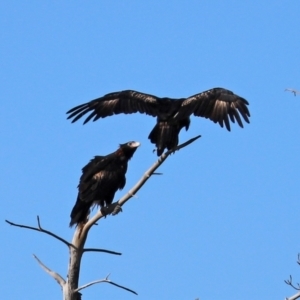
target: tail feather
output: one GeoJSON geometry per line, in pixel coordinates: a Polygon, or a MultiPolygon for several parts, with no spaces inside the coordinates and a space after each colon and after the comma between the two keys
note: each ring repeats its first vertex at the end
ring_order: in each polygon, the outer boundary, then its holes
{"type": "Polygon", "coordinates": [[[151,143],[155,144],[157,149],[157,155],[160,156],[164,151],[167,147],[168,150],[173,148],[178,145],[178,135],[181,128],[178,128],[178,126],[167,123],[169,122],[163,121],[165,122],[158,122],[150,133],[148,138],[150,139],[151,143]]]}
{"type": "Polygon", "coordinates": [[[71,227],[75,224],[79,225],[78,224],[86,221],[90,211],[90,204],[88,204],[77,198],[76,204],[75,205],[72,210],[71,215],[70,214],[71,220],[69,226],[71,227]]]}

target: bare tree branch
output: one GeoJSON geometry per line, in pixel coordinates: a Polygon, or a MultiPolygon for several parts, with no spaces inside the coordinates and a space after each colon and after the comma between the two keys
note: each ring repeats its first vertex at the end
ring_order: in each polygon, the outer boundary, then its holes
{"type": "Polygon", "coordinates": [[[126,287],[115,283],[111,281],[107,281],[107,283],[109,283],[122,289],[132,293],[136,295],[138,294],[138,293],[126,287]]]}
{"type": "MultiPolygon", "coordinates": [[[[297,286],[292,283],[292,277],[291,274],[288,280],[284,280],[284,282],[288,285],[289,285],[296,290],[299,291],[299,292],[292,296],[288,298],[285,298],[285,300],[295,300],[299,298],[300,298],[300,284],[298,283],[297,282],[297,286]]],[[[297,262],[300,266],[300,253],[298,253],[298,258],[297,262]]]]}
{"type": "Polygon", "coordinates": [[[300,94],[300,92],[294,89],[288,88],[287,88],[283,91],[288,91],[294,94],[295,97],[297,95],[295,94],[300,94]]]}
{"type": "MultiPolygon", "coordinates": [[[[38,227],[33,227],[25,225],[13,223],[13,222],[6,220],[5,221],[12,226],[28,229],[41,232],[49,235],[57,239],[65,244],[70,247],[77,249],[73,244],[68,242],[62,238],[55,234],[49,231],[42,228],[40,224],[40,220],[38,215],[37,217],[38,225],[38,227]]],[[[107,253],[115,255],[122,255],[122,253],[114,251],[104,249],[92,248],[86,248],[82,250],[84,251],[82,252],[100,252],[107,253]]]]}
{"type": "Polygon", "coordinates": [[[284,282],[288,285],[289,285],[295,289],[296,290],[300,291],[300,287],[299,283],[297,283],[298,287],[295,286],[292,282],[292,277],[290,274],[290,278],[288,280],[284,280],[284,282]]]}
{"type": "Polygon", "coordinates": [[[122,253],[108,250],[103,249],[91,248],[85,248],[84,247],[83,252],[102,252],[111,254],[116,255],[122,255],[122,253]]]}
{"type": "MultiPolygon", "coordinates": [[[[112,213],[115,209],[116,207],[120,207],[124,205],[130,198],[132,198],[145,183],[153,174],[158,167],[166,160],[169,155],[187,146],[192,143],[196,140],[202,136],[200,134],[184,143],[177,146],[170,150],[169,150],[161,155],[158,159],[145,173],[140,180],[136,183],[134,187],[127,192],[122,198],[115,202],[111,204],[108,208],[109,212],[107,213],[112,213]]],[[[93,225],[101,218],[105,216],[104,212],[100,210],[83,226],[81,234],[86,237],[88,231],[91,227],[93,225]]]]}
{"type": "Polygon", "coordinates": [[[53,278],[55,279],[62,288],[64,288],[64,287],[66,283],[66,282],[58,273],[54,272],[47,267],[39,260],[37,256],[33,254],[34,258],[36,259],[39,264],[44,270],[46,272],[53,278]]]}
{"type": "Polygon", "coordinates": [[[40,224],[40,220],[38,215],[37,217],[38,227],[33,227],[25,225],[19,224],[14,223],[7,220],[5,220],[7,223],[13,226],[29,229],[41,232],[49,235],[60,241],[69,247],[77,248],[71,243],[70,243],[64,239],[53,233],[49,231],[42,228],[40,224]]]}
{"type": "Polygon", "coordinates": [[[179,151],[180,149],[185,147],[201,137],[200,135],[196,137],[191,139],[184,143],[173,148],[173,149],[169,150],[161,155],[157,161],[148,169],[142,177],[132,189],[120,199],[117,202],[120,207],[124,205],[129,199],[133,197],[132,195],[136,195],[139,189],[140,189],[159,167],[168,157],[168,156],[176,151],[179,151]]]}
{"type": "Polygon", "coordinates": [[[300,298],[300,292],[298,292],[298,293],[288,298],[285,298],[285,300],[295,300],[300,298]]]}
{"type": "Polygon", "coordinates": [[[109,275],[104,279],[98,280],[97,280],[84,285],[76,289],[74,292],[78,292],[83,289],[95,284],[102,283],[109,283],[113,285],[128,291],[137,295],[139,295],[136,292],[130,289],[115,283],[108,279],[109,275]]]}
{"type": "Polygon", "coordinates": [[[136,292],[130,289],[123,286],[117,284],[111,281],[107,281],[107,283],[109,283],[115,286],[123,289],[135,294],[136,295],[138,295],[136,292]]]}
{"type": "Polygon", "coordinates": [[[95,284],[100,283],[107,282],[106,279],[102,279],[100,280],[96,280],[82,286],[76,289],[75,292],[77,292],[86,288],[95,284]]]}

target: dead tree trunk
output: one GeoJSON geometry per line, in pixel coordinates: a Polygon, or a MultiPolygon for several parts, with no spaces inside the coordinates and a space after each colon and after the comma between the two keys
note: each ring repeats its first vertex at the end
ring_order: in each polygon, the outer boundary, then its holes
{"type": "Polygon", "coordinates": [[[102,279],[91,282],[79,287],[79,279],[82,255],[86,252],[102,252],[115,255],[121,255],[121,253],[104,249],[92,248],[84,248],[88,235],[88,233],[92,226],[101,218],[109,214],[115,215],[121,211],[121,207],[131,198],[135,195],[138,191],[152,175],[159,175],[155,171],[167,158],[172,153],[190,144],[201,136],[197,136],[167,152],[161,155],[157,161],[150,167],[136,184],[128,193],[105,209],[100,210],[82,226],[77,226],[73,236],[72,242],[67,241],[61,237],[49,231],[42,228],[41,226],[39,217],[37,217],[38,226],[36,227],[13,223],[13,222],[6,220],[7,223],[13,226],[38,231],[51,236],[65,244],[69,250],[69,261],[67,278],[65,279],[60,275],[50,269],[45,265],[34,255],[34,257],[42,268],[53,278],[56,280],[61,287],[63,292],[63,300],[81,300],[81,295],[80,291],[92,285],[99,283],[108,283],[137,295],[135,291],[114,282],[109,279],[109,275],[102,279]]]}

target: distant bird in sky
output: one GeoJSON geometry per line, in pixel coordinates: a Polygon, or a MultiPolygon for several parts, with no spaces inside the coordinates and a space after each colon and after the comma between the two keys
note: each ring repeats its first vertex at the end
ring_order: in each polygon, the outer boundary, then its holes
{"type": "Polygon", "coordinates": [[[95,204],[100,205],[101,208],[109,205],[112,203],[116,190],[124,188],[126,181],[125,173],[126,175],[128,162],[135,152],[140,143],[132,141],[124,144],[121,144],[119,148],[114,152],[105,156],[96,156],[82,169],[82,173],[78,187],[78,195],[77,200],[72,210],[71,215],[70,227],[75,224],[84,223],[87,219],[91,207],[95,204]]]}
{"type": "Polygon", "coordinates": [[[187,98],[176,99],[165,97],[161,98],[156,96],[131,90],[110,93],[86,103],[75,107],[69,110],[66,114],[69,114],[68,119],[72,119],[72,123],[76,121],[86,114],[90,113],[85,120],[84,124],[93,119],[93,121],[115,114],[129,114],[138,112],[146,114],[157,118],[157,123],[150,133],[148,137],[152,143],[156,145],[158,157],[162,154],[167,147],[168,151],[178,145],[179,140],[178,136],[180,131],[184,126],[187,131],[190,124],[190,114],[197,116],[207,118],[223,127],[225,125],[228,131],[230,131],[230,119],[233,124],[236,120],[240,127],[243,127],[241,116],[248,124],[250,115],[247,105],[250,104],[243,98],[226,89],[220,88],[214,88],[187,98]]]}
{"type": "Polygon", "coordinates": [[[294,95],[295,96],[297,95],[295,94],[300,94],[300,92],[294,89],[288,88],[286,88],[285,91],[288,91],[293,93],[294,95]]]}

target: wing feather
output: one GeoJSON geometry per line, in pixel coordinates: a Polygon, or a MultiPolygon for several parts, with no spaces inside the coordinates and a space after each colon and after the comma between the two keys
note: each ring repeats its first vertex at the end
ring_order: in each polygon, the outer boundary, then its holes
{"type": "Polygon", "coordinates": [[[101,171],[110,163],[112,155],[110,154],[111,155],[103,156],[96,156],[92,159],[90,161],[87,165],[82,168],[82,175],[80,179],[80,182],[84,182],[90,180],[93,176],[101,171]]]}
{"type": "Polygon", "coordinates": [[[72,123],[75,122],[86,114],[90,113],[85,120],[84,124],[91,120],[95,121],[100,118],[104,118],[111,115],[125,113],[123,114],[140,113],[144,113],[153,116],[157,116],[159,112],[159,105],[157,97],[149,94],[146,94],[131,90],[126,90],[124,91],[116,92],[108,94],[81,105],[79,105],[71,109],[67,112],[68,116],[68,119],[72,119],[72,123]]]}
{"type": "Polygon", "coordinates": [[[235,123],[235,120],[233,111],[232,107],[228,104],[228,114],[232,123],[235,123]]]}
{"type": "Polygon", "coordinates": [[[228,117],[229,115],[230,107],[229,109],[229,104],[227,103],[225,103],[223,107],[224,107],[224,109],[225,113],[223,113],[225,126],[226,126],[227,130],[230,131],[230,122],[228,117]]]}
{"type": "Polygon", "coordinates": [[[241,119],[237,109],[236,108],[234,104],[232,105],[234,106],[233,111],[232,109],[235,119],[239,125],[239,126],[243,128],[242,120],[241,119]]]}
{"type": "MultiPolygon", "coordinates": [[[[97,120],[97,115],[96,111],[94,111],[85,119],[84,124],[88,122],[93,118],[94,118],[93,121],[97,120]]],[[[74,122],[76,121],[75,119],[71,122],[75,121],[74,122]]],[[[83,115],[82,113],[80,117],[83,115]]],[[[80,118],[76,118],[77,120],[80,118]]]]}
{"type": "Polygon", "coordinates": [[[215,88],[192,96],[183,101],[176,117],[179,119],[189,117],[192,113],[196,116],[204,117],[209,119],[216,123],[219,123],[222,128],[225,125],[228,131],[230,131],[230,121],[233,123],[237,122],[240,127],[243,127],[241,116],[245,122],[249,123],[250,114],[247,106],[249,103],[243,98],[226,89],[220,88],[215,88]]]}

